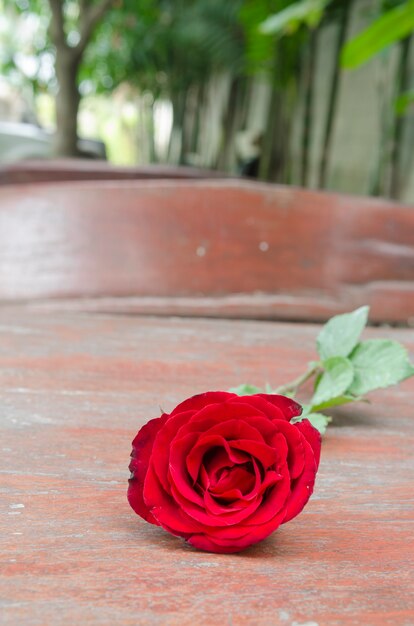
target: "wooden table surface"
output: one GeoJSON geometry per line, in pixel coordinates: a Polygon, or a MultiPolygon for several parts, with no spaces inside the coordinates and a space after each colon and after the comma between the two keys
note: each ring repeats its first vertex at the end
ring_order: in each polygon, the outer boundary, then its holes
{"type": "MultiPolygon", "coordinates": [[[[17,310],[0,312],[1,468],[1,524],[0,623],[20,626],[81,624],[194,626],[226,626],[401,625],[414,624],[413,515],[414,380],[406,381],[397,388],[372,394],[373,403],[341,409],[323,442],[322,459],[314,495],[304,512],[265,541],[238,555],[221,555],[198,552],[134,515],[126,500],[130,442],[141,424],[159,414],[159,404],[167,411],[186,396],[209,389],[224,389],[244,381],[283,383],[301,372],[306,361],[313,358],[317,326],[262,322],[85,315],[71,313],[37,314],[17,310]]],[[[414,350],[413,330],[374,330],[366,334],[395,337],[414,350]]]]}

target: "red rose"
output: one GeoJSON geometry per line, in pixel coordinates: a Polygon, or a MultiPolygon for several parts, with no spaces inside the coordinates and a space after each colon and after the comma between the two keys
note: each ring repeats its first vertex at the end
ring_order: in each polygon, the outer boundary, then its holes
{"type": "Polygon", "coordinates": [[[319,432],[306,420],[291,425],[290,419],[301,414],[302,409],[296,402],[283,396],[261,394],[241,397],[228,392],[208,392],[190,398],[177,406],[171,413],[152,420],[141,428],[134,440],[130,466],[131,474],[128,492],[128,500],[134,511],[149,522],[161,526],[172,534],[183,537],[192,545],[203,550],[221,553],[237,552],[264,539],[284,523],[296,516],[304,507],[312,492],[319,461],[321,442],[319,432]]]}

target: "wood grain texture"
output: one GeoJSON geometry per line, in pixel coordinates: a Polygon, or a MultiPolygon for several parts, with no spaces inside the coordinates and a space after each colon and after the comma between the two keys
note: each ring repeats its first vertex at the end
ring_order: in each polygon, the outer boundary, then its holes
{"type": "MultiPolygon", "coordinates": [[[[137,318],[65,314],[56,316],[3,311],[0,315],[0,387],[2,396],[0,473],[2,493],[0,523],[1,560],[0,585],[2,625],[81,625],[244,626],[412,626],[414,606],[413,552],[413,508],[414,380],[406,381],[397,388],[372,394],[373,404],[339,410],[323,444],[322,459],[314,495],[303,513],[264,542],[238,555],[219,555],[197,552],[137,517],[126,503],[127,468],[131,440],[142,423],[159,414],[159,404],[167,411],[188,395],[209,389],[225,389],[242,381],[282,383],[301,372],[306,361],[314,357],[315,326],[242,321],[137,318]]],[[[381,330],[381,334],[403,342],[414,351],[413,331],[381,330]]]]}
{"type": "Polygon", "coordinates": [[[7,186],[0,188],[0,300],[77,299],[95,299],[94,308],[105,307],[111,297],[126,299],[116,302],[120,311],[124,303],[131,313],[131,298],[136,298],[132,312],[167,313],[316,320],[327,319],[332,313],[371,304],[371,319],[379,321],[407,322],[414,314],[414,209],[373,199],[364,199],[237,181],[169,181],[147,182],[108,181],[25,186],[7,186]]]}
{"type": "Polygon", "coordinates": [[[228,178],[225,174],[215,171],[191,167],[160,165],[134,167],[116,166],[104,161],[73,159],[52,159],[54,160],[26,161],[0,165],[0,185],[20,184],[29,184],[33,183],[93,180],[141,180],[164,179],[228,178]]]}

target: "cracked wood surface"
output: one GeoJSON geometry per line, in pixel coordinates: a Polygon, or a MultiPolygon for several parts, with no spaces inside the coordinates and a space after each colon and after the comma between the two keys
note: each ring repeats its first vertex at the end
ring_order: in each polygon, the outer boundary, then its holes
{"type": "MultiPolygon", "coordinates": [[[[260,544],[238,555],[219,555],[193,551],[182,542],[137,517],[125,501],[131,440],[142,423],[159,414],[159,404],[167,411],[189,395],[209,389],[224,389],[242,382],[281,384],[300,373],[308,360],[313,359],[318,326],[261,322],[67,314],[54,315],[4,310],[0,313],[1,456],[0,575],[0,624],[33,626],[74,624],[192,626],[275,626],[322,625],[408,626],[413,624],[414,599],[412,523],[413,505],[414,380],[406,381],[398,387],[371,394],[372,403],[339,409],[323,443],[321,465],[313,497],[301,515],[260,544]]],[[[368,330],[366,336],[388,336],[403,342],[413,353],[414,339],[412,330],[368,330]]]]}
{"type": "Polygon", "coordinates": [[[363,198],[240,181],[109,181],[100,181],[0,186],[0,302],[45,301],[45,306],[71,309],[75,305],[79,309],[99,311],[304,320],[325,320],[335,313],[354,309],[364,304],[371,305],[370,321],[414,323],[414,210],[410,207],[371,198],[363,198]]]}

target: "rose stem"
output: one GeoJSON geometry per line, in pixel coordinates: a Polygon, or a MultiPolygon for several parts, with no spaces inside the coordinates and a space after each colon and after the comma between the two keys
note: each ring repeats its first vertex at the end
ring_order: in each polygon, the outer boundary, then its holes
{"type": "Polygon", "coordinates": [[[314,365],[303,374],[290,382],[277,388],[274,393],[280,394],[284,394],[290,392],[296,393],[299,387],[302,385],[319,371],[320,369],[318,365],[314,365]]]}

